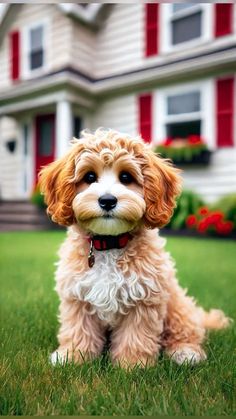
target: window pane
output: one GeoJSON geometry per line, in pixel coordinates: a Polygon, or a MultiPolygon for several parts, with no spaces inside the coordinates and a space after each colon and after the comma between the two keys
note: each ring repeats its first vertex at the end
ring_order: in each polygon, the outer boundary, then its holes
{"type": "Polygon", "coordinates": [[[189,93],[172,96],[167,97],[167,111],[169,115],[172,115],[186,113],[196,112],[200,111],[200,93],[201,92],[198,91],[194,92],[189,92],[189,93]]]}
{"type": "Polygon", "coordinates": [[[40,49],[42,49],[43,37],[43,28],[44,27],[40,26],[34,29],[30,30],[30,50],[32,51],[36,51],[40,49]]]}
{"type": "Polygon", "coordinates": [[[199,120],[197,121],[192,121],[175,123],[171,123],[166,125],[167,131],[167,137],[178,138],[186,138],[190,135],[200,135],[201,133],[201,121],[199,120]]]}
{"type": "Polygon", "coordinates": [[[48,157],[52,155],[53,153],[53,134],[54,136],[53,129],[53,122],[49,120],[45,120],[40,123],[39,137],[39,155],[41,156],[48,157]]]}
{"type": "Polygon", "coordinates": [[[181,11],[185,9],[186,9],[190,8],[196,4],[192,3],[175,3],[177,4],[173,4],[173,13],[181,11]]]}
{"type": "Polygon", "coordinates": [[[43,66],[43,50],[38,50],[40,51],[32,52],[30,55],[30,66],[31,70],[39,68],[43,66]]]}
{"type": "Polygon", "coordinates": [[[201,37],[201,29],[202,13],[201,11],[188,16],[177,19],[172,21],[172,44],[174,45],[191,40],[197,38],[201,37]]]}

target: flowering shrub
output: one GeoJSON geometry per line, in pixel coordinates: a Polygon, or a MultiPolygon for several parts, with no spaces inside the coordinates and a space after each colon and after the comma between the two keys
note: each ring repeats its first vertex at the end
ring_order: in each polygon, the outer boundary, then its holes
{"type": "Polygon", "coordinates": [[[185,221],[187,217],[191,214],[196,213],[198,209],[204,205],[204,201],[202,199],[196,192],[187,190],[183,190],[181,195],[179,196],[177,200],[177,204],[172,217],[167,227],[173,230],[179,230],[185,228],[185,221]]]}
{"type": "Polygon", "coordinates": [[[34,186],[34,188],[30,198],[31,202],[39,208],[43,208],[42,209],[46,208],[46,205],[44,201],[44,198],[40,191],[38,184],[34,186]]]}
{"type": "Polygon", "coordinates": [[[202,207],[198,209],[196,214],[189,215],[186,219],[186,227],[196,230],[201,234],[208,233],[213,233],[226,236],[231,234],[234,228],[234,222],[225,219],[225,214],[221,211],[217,211],[211,210],[207,207],[202,207]]]}

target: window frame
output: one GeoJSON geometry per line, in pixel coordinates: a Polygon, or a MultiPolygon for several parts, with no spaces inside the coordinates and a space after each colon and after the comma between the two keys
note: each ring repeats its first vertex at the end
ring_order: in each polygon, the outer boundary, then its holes
{"type": "Polygon", "coordinates": [[[199,120],[201,121],[201,135],[205,140],[210,149],[216,149],[216,130],[214,113],[215,87],[214,83],[216,79],[210,78],[199,82],[187,83],[183,83],[155,91],[153,97],[154,95],[153,105],[154,125],[153,129],[155,141],[158,144],[162,143],[167,137],[167,129],[166,125],[169,123],[194,121],[199,120]],[[172,115],[168,115],[167,100],[168,97],[180,94],[193,92],[197,90],[200,90],[200,111],[195,112],[178,114],[172,115]]]}
{"type": "Polygon", "coordinates": [[[49,70],[48,59],[48,51],[50,47],[49,42],[50,39],[49,34],[49,24],[48,19],[44,19],[33,23],[24,27],[23,32],[23,78],[25,79],[38,76],[48,71],[49,70]],[[38,28],[38,27],[42,27],[42,38],[43,60],[43,65],[40,67],[31,70],[31,31],[38,28]]]}
{"type": "Polygon", "coordinates": [[[191,8],[187,8],[177,12],[173,13],[173,3],[169,4],[163,4],[162,7],[163,35],[162,33],[163,51],[164,53],[183,51],[183,49],[187,49],[197,47],[202,43],[210,41],[213,37],[213,5],[208,3],[195,3],[191,8]],[[192,39],[176,44],[172,44],[172,21],[177,20],[184,17],[190,16],[198,12],[202,12],[202,32],[200,37],[192,39]]]}

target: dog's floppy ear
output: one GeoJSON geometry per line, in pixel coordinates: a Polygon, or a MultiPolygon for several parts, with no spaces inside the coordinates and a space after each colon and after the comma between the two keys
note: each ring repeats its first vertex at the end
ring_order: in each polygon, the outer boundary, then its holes
{"type": "Polygon", "coordinates": [[[146,212],[144,216],[144,222],[147,227],[152,228],[161,227],[167,224],[171,217],[176,204],[176,197],[180,194],[182,181],[180,175],[180,170],[172,166],[170,162],[157,156],[150,149],[146,155],[146,162],[143,168],[144,184],[144,197],[146,204],[146,212]]]}
{"type": "Polygon", "coordinates": [[[74,153],[70,151],[66,156],[51,163],[40,171],[39,176],[39,186],[48,207],[47,212],[51,217],[53,221],[61,225],[68,226],[74,222],[74,216],[72,208],[72,202],[76,192],[76,186],[73,181],[75,165],[74,153]]]}

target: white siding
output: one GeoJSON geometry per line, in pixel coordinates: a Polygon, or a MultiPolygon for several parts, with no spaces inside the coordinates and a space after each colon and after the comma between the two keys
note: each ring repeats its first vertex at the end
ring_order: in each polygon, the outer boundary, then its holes
{"type": "Polygon", "coordinates": [[[110,128],[132,135],[137,135],[137,119],[138,115],[137,102],[136,95],[128,95],[107,100],[103,103],[98,103],[97,107],[94,114],[90,119],[89,128],[94,129],[94,130],[99,127],[110,128]]]}
{"type": "MultiPolygon", "coordinates": [[[[0,81],[0,91],[12,85],[12,82],[10,78],[10,64],[9,39],[8,35],[12,30],[20,30],[20,50],[21,54],[20,67],[20,77],[23,78],[23,69],[25,68],[26,56],[24,37],[24,32],[26,27],[39,22],[45,22],[47,26],[47,35],[45,56],[46,58],[46,68],[41,73],[48,72],[70,65],[73,31],[71,19],[63,14],[56,5],[36,4],[22,4],[22,5],[9,27],[7,32],[4,37],[3,41],[0,48],[0,66],[1,70],[0,81]]],[[[31,78],[34,74],[29,74],[28,77],[31,78]]],[[[12,7],[20,7],[17,5],[12,5],[12,7]]],[[[40,75],[38,71],[36,75],[40,75]]]]}
{"type": "Polygon", "coordinates": [[[22,153],[20,140],[19,129],[16,123],[13,119],[7,118],[0,118],[0,198],[7,199],[14,199],[21,198],[22,192],[22,182],[23,170],[22,153]],[[16,148],[14,153],[9,152],[6,145],[6,142],[12,139],[16,139],[16,148]]]}
{"type": "Polygon", "coordinates": [[[91,29],[84,26],[77,22],[72,20],[71,23],[73,31],[73,38],[70,50],[71,56],[70,58],[72,67],[76,69],[81,71],[90,76],[94,76],[94,69],[96,61],[95,57],[96,53],[96,34],[91,29]]]}
{"type": "Polygon", "coordinates": [[[108,20],[105,21],[97,36],[97,55],[95,71],[96,73],[96,77],[104,77],[108,74],[110,75],[136,68],[141,64],[143,52],[143,35],[144,9],[144,5],[140,4],[133,4],[117,4],[113,6],[113,10],[108,20]]]}
{"type": "Polygon", "coordinates": [[[208,202],[213,202],[220,197],[232,193],[236,193],[236,148],[227,148],[225,149],[220,149],[214,152],[211,163],[208,167],[199,169],[190,168],[183,171],[184,188],[193,190],[197,192],[208,202]]]}

